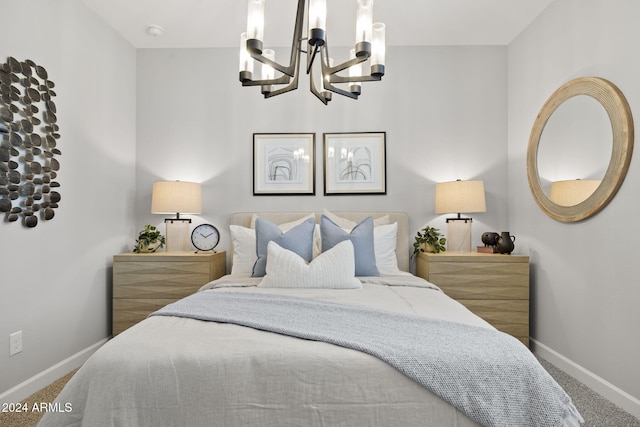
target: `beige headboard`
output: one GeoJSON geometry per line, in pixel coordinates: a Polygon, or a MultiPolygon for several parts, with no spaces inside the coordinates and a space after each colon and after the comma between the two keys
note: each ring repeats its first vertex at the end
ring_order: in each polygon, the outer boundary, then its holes
{"type": "MultiPolygon", "coordinates": [[[[331,211],[334,214],[347,219],[358,222],[368,216],[372,216],[374,219],[386,215],[390,217],[390,223],[398,222],[398,232],[396,248],[396,253],[399,268],[404,271],[409,271],[410,260],[409,225],[408,215],[403,212],[356,212],[352,211],[336,212],[331,211]]],[[[249,227],[251,223],[251,219],[254,214],[274,223],[279,224],[296,220],[309,214],[309,212],[241,212],[232,214],[230,224],[249,227]]],[[[323,213],[315,212],[317,223],[323,213]]]]}

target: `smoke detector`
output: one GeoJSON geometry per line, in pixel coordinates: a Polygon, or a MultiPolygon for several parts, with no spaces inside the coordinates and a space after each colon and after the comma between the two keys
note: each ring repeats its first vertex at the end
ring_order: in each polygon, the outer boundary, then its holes
{"type": "Polygon", "coordinates": [[[164,30],[162,26],[156,25],[147,25],[145,32],[149,35],[153,37],[157,37],[162,35],[164,30]]]}

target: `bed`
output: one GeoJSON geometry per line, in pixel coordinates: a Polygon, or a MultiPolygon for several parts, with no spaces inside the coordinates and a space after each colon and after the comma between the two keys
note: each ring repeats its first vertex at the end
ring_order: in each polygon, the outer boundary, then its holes
{"type": "Polygon", "coordinates": [[[519,341],[498,331],[431,284],[408,273],[410,257],[408,215],[397,212],[325,212],[239,213],[231,216],[232,256],[231,274],[203,286],[199,292],[164,308],[107,342],[77,371],[56,400],[71,411],[46,413],[39,426],[335,426],[377,426],[578,425],[582,420],[569,398],[519,341]],[[262,276],[252,277],[262,267],[262,276]]]}

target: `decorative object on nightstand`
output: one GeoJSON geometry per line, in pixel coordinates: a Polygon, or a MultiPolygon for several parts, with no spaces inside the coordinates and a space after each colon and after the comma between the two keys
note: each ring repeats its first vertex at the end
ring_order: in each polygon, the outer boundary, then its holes
{"type": "Polygon", "coordinates": [[[194,247],[199,251],[213,251],[219,242],[220,235],[218,229],[214,226],[210,224],[202,224],[195,227],[191,234],[191,241],[194,247]]]}
{"type": "Polygon", "coordinates": [[[178,181],[161,181],[153,183],[152,204],[151,212],[154,214],[176,214],[176,218],[171,218],[165,219],[166,231],[166,243],[168,252],[179,251],[190,251],[191,249],[189,226],[191,219],[180,218],[180,214],[197,214],[201,213],[201,187],[198,183],[178,181]]]}
{"type": "Polygon", "coordinates": [[[420,252],[438,253],[441,252],[446,251],[446,238],[444,238],[437,228],[428,226],[417,232],[415,238],[413,256],[420,252]]]}
{"type": "Polygon", "coordinates": [[[486,207],[484,187],[483,181],[468,181],[456,180],[458,181],[445,182],[436,184],[435,199],[435,214],[444,214],[457,213],[457,218],[447,218],[447,250],[451,252],[471,252],[471,218],[462,218],[460,213],[486,212],[486,207]]]}
{"type": "Polygon", "coordinates": [[[416,275],[438,286],[449,296],[455,299],[496,328],[517,338],[528,346],[529,342],[529,260],[528,256],[476,253],[445,252],[437,254],[419,253],[416,259],[416,275]]]}
{"type": "Polygon", "coordinates": [[[498,253],[496,246],[497,240],[500,236],[500,234],[496,232],[486,232],[482,234],[481,240],[484,246],[478,246],[477,249],[478,252],[487,253],[498,253]]]}
{"type": "Polygon", "coordinates": [[[510,254],[514,249],[515,236],[510,235],[509,232],[502,232],[500,236],[496,240],[496,247],[497,251],[501,254],[510,254]]]}
{"type": "Polygon", "coordinates": [[[139,234],[138,238],[136,241],[136,245],[133,250],[136,253],[153,253],[164,246],[165,242],[165,237],[157,230],[155,226],[149,225],[145,225],[143,229],[139,234]]]}
{"type": "Polygon", "coordinates": [[[146,254],[137,254],[133,253],[114,255],[113,260],[113,336],[143,320],[152,312],[166,305],[196,292],[205,284],[226,274],[226,251],[215,252],[195,253],[190,252],[162,252],[146,254]]]}

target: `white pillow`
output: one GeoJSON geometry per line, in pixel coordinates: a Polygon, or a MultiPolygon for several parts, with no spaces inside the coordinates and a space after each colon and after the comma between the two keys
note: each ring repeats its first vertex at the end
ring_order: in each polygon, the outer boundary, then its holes
{"type": "MultiPolygon", "coordinates": [[[[323,209],[323,214],[329,218],[333,222],[341,228],[348,232],[349,232],[360,222],[353,221],[339,216],[331,212],[326,209],[323,209]]],[[[374,219],[374,228],[382,225],[387,225],[390,223],[390,219],[389,215],[384,215],[374,219]]]]}
{"type": "Polygon", "coordinates": [[[402,274],[401,270],[398,268],[396,251],[397,237],[397,232],[398,224],[396,223],[386,225],[382,225],[374,228],[374,246],[376,265],[380,275],[395,275],[402,274]]]}
{"type": "Polygon", "coordinates": [[[230,232],[233,245],[233,254],[231,272],[232,275],[241,275],[249,277],[252,275],[254,265],[257,259],[255,230],[253,229],[237,225],[230,225],[230,232]]]}
{"type": "Polygon", "coordinates": [[[362,289],[362,284],[355,276],[355,264],[353,244],[346,240],[336,245],[328,251],[324,252],[307,264],[303,258],[293,252],[283,248],[273,241],[269,242],[267,249],[268,251],[266,270],[266,275],[257,287],[276,288],[320,288],[343,289],[362,289]]]}

